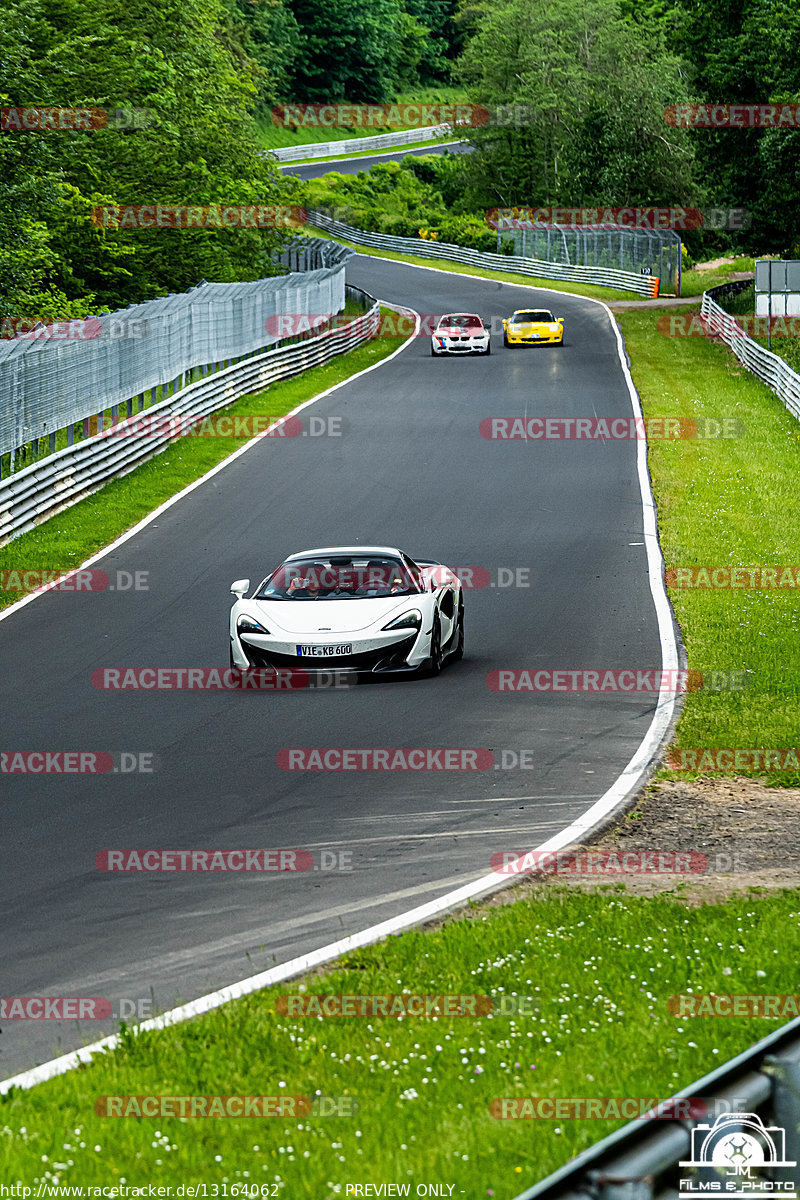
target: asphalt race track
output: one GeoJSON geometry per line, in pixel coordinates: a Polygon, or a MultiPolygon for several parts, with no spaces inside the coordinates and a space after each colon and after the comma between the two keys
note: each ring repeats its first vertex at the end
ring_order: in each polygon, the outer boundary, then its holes
{"type": "MultiPolygon", "coordinates": [[[[264,440],[99,562],[104,571],[147,571],[149,590],[45,594],[1,622],[3,749],[154,752],[154,773],[3,777],[0,899],[4,996],[94,996],[134,1002],[152,997],[159,1012],[422,904],[488,872],[493,852],[533,848],[584,811],[617,779],[653,719],[653,695],[498,694],[487,687],[487,673],[498,668],[659,667],[660,641],[647,576],[635,441],[486,441],[478,428],[486,416],[631,416],[631,409],[609,317],[599,305],[584,300],[358,256],[348,267],[349,280],[376,296],[411,305],[420,312],[475,311],[490,319],[542,302],[567,319],[563,348],[505,349],[496,336],[491,357],[431,359],[428,337],[415,339],[393,360],[338,390],[307,412],[344,419],[342,436],[264,440]],[[345,690],[266,691],[97,691],[90,679],[96,667],[228,666],[229,584],[238,576],[259,580],[291,551],[351,541],[403,546],[411,555],[484,568],[497,584],[499,568],[528,571],[529,587],[487,586],[466,591],[467,656],[437,678],[370,681],[345,690]],[[276,874],[108,874],[95,868],[95,855],[106,848],[306,848],[332,862],[349,853],[352,869],[276,874]],[[282,747],[477,747],[531,753],[532,768],[463,772],[289,772],[275,763],[282,747]]],[[[115,1019],[97,1022],[5,1021],[0,1041],[0,1079],[117,1029],[115,1019]]]]}
{"type": "Polygon", "coordinates": [[[372,166],[391,161],[399,161],[408,155],[416,156],[436,153],[440,154],[446,151],[455,154],[472,152],[471,144],[465,142],[435,143],[428,147],[405,151],[400,146],[393,151],[376,152],[374,156],[366,155],[322,162],[312,162],[296,165],[289,163],[279,165],[282,172],[306,180],[333,172],[348,174],[356,174],[361,171],[368,171],[372,166]]]}

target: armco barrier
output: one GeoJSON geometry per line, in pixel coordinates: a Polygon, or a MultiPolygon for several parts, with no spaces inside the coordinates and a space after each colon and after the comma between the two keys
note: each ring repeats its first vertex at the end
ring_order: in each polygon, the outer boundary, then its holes
{"type": "Polygon", "coordinates": [[[229,405],[242,395],[265,389],[272,383],[323,363],[370,339],[377,333],[380,320],[379,304],[364,292],[359,295],[372,304],[367,313],[344,325],[294,344],[258,354],[196,382],[133,417],[42,460],[0,482],[0,546],[96,490],[111,479],[124,475],[162,450],[177,436],[169,428],[170,417],[185,418],[198,418],[229,405]],[[124,429],[141,421],[145,417],[147,433],[124,436],[124,429]]]}
{"type": "Polygon", "coordinates": [[[448,123],[440,125],[393,132],[387,134],[353,138],[342,140],[277,148],[262,152],[263,156],[273,155],[278,161],[286,162],[328,157],[334,155],[345,156],[359,151],[380,150],[408,144],[437,139],[454,131],[448,123]]]}
{"type": "Polygon", "coordinates": [[[534,276],[549,279],[592,284],[630,291],[648,297],[658,296],[660,279],[654,276],[643,276],[615,269],[564,265],[541,260],[496,254],[423,239],[400,237],[364,231],[335,220],[316,210],[308,210],[309,224],[352,242],[376,248],[423,257],[445,259],[481,268],[534,276]]]}
{"type": "Polygon", "coordinates": [[[708,320],[707,328],[724,341],[740,362],[778,395],[788,409],[796,418],[800,420],[800,376],[790,368],[784,359],[764,348],[750,338],[739,325],[734,315],[727,313],[716,301],[726,295],[733,294],[750,286],[750,281],[737,281],[708,290],[702,296],[701,315],[708,320]]]}
{"type": "Polygon", "coordinates": [[[282,257],[295,273],[242,283],[202,283],[186,292],[130,306],[125,309],[90,318],[91,335],[62,340],[56,327],[40,327],[30,335],[0,340],[0,455],[10,454],[9,471],[13,473],[15,452],[33,443],[33,457],[38,457],[45,441],[54,453],[59,431],[65,431],[67,446],[73,443],[74,425],[124,404],[130,417],[134,397],[144,404],[144,393],[168,385],[176,391],[178,380],[190,370],[239,359],[281,342],[278,334],[269,334],[269,319],[283,314],[339,312],[345,298],[345,264],[354,252],[324,238],[297,239],[282,257]]]}
{"type": "MultiPolygon", "coordinates": [[[[795,1019],[741,1054],[681,1091],[680,1096],[702,1098],[710,1110],[715,1100],[719,1109],[765,1117],[766,1126],[781,1128],[785,1134],[785,1157],[793,1166],[758,1169],[758,1179],[720,1179],[720,1175],[705,1168],[701,1179],[718,1181],[704,1186],[711,1195],[795,1195],[790,1186],[800,1178],[800,1059],[800,1018],[795,1019]],[[754,1191],[740,1190],[737,1183],[754,1191]]],[[[572,1162],[517,1196],[514,1200],[675,1200],[686,1193],[685,1182],[695,1175],[691,1168],[678,1165],[691,1158],[693,1120],[668,1120],[635,1120],[579,1154],[572,1162]]],[[[714,1117],[700,1119],[712,1125],[714,1117]]]]}

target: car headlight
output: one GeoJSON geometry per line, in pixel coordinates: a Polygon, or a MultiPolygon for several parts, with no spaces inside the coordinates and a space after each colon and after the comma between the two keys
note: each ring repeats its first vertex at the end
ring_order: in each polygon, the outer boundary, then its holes
{"type": "Polygon", "coordinates": [[[557,332],[559,327],[558,324],[551,324],[549,327],[550,332],[557,332]]]}
{"type": "Polygon", "coordinates": [[[237,618],[236,627],[238,633],[247,632],[265,634],[269,634],[269,630],[264,627],[256,620],[246,615],[242,615],[237,618]]]}
{"type": "Polygon", "coordinates": [[[415,609],[407,612],[396,618],[387,625],[383,627],[383,631],[388,631],[406,628],[411,629],[418,629],[421,627],[422,617],[420,611],[415,609]]]}

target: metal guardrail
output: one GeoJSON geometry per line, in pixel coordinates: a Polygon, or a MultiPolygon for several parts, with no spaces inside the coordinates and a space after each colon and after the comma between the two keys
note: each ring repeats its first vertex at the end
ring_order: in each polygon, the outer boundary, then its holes
{"type": "Polygon", "coordinates": [[[344,156],[350,153],[361,151],[376,150],[436,139],[454,131],[452,126],[448,124],[392,132],[387,134],[353,138],[335,141],[277,148],[262,152],[264,156],[272,155],[281,162],[299,161],[338,155],[344,156]]]}
{"type": "MultiPolygon", "coordinates": [[[[377,301],[366,293],[358,292],[364,300],[371,303],[368,312],[343,325],[288,346],[261,352],[193,383],[163,400],[99,433],[34,464],[0,482],[0,545],[31,529],[44,520],[95,491],[111,479],[125,475],[191,429],[191,423],[232,403],[249,392],[265,390],[270,384],[326,362],[372,338],[378,331],[381,312],[377,301]]],[[[351,295],[360,289],[348,289],[351,295]]]]}
{"type": "MultiPolygon", "coordinates": [[[[680,1189],[680,1180],[690,1178],[691,1168],[678,1166],[691,1157],[692,1131],[698,1120],[635,1120],[580,1154],[573,1161],[514,1198],[519,1200],[674,1200],[680,1189]]],[[[723,1112],[754,1113],[767,1118],[765,1123],[785,1130],[785,1159],[800,1165],[800,1018],[795,1019],[681,1092],[680,1098],[702,1098],[710,1108],[714,1104],[723,1112]]],[[[800,1180],[800,1166],[759,1169],[759,1179],[782,1181],[784,1195],[789,1182],[800,1180]]],[[[701,1167],[699,1178],[707,1183],[721,1178],[712,1168],[701,1167]]],[[[726,1195],[724,1180],[715,1194],[726,1195]]]]}
{"type": "Polygon", "coordinates": [[[393,236],[361,230],[335,220],[317,210],[308,210],[308,223],[354,243],[422,257],[445,259],[481,268],[535,276],[541,278],[593,284],[629,291],[648,297],[657,296],[660,280],[653,276],[644,276],[611,268],[599,268],[571,266],[534,259],[478,251],[445,243],[421,239],[393,236]]]}
{"type": "Polygon", "coordinates": [[[735,315],[727,313],[717,302],[717,298],[736,293],[750,286],[750,280],[744,280],[721,285],[704,293],[702,298],[701,315],[706,319],[708,331],[720,337],[743,365],[776,393],[795,418],[800,419],[800,377],[785,361],[773,352],[762,347],[747,335],[738,323],[735,315]]]}
{"type": "Polygon", "coordinates": [[[295,263],[296,273],[240,283],[202,283],[184,293],[167,296],[80,321],[37,327],[32,333],[0,340],[0,455],[9,455],[8,473],[38,457],[46,447],[51,454],[60,445],[73,445],[77,425],[124,404],[130,416],[134,396],[142,407],[146,391],[154,400],[158,389],[174,391],[188,371],[212,364],[227,363],[281,343],[278,318],[283,314],[339,312],[345,298],[345,263],[355,252],[324,238],[299,239],[281,258],[295,263]]]}

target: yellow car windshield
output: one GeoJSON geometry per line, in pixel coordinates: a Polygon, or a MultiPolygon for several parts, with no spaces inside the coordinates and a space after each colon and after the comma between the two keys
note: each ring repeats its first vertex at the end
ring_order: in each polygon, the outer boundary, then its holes
{"type": "Polygon", "coordinates": [[[543,310],[530,310],[532,311],[519,312],[514,314],[511,319],[512,325],[521,325],[535,323],[554,323],[555,319],[549,311],[543,310]]]}

